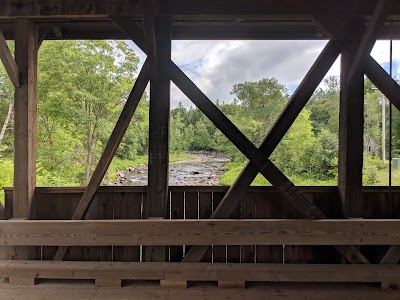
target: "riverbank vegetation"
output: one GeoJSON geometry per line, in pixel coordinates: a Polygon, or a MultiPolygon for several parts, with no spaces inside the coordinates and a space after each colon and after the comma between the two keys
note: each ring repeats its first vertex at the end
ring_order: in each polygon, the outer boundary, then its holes
{"type": "MultiPolygon", "coordinates": [[[[40,49],[38,80],[37,185],[42,186],[74,186],[87,184],[134,83],[138,68],[139,58],[125,41],[44,41],[40,49]]],[[[337,180],[338,146],[339,84],[337,78],[332,77],[325,80],[324,87],[317,90],[270,158],[297,185],[336,185],[337,180]]],[[[273,78],[265,78],[258,81],[234,84],[232,88],[233,102],[225,103],[223,98],[215,104],[254,144],[259,145],[289,100],[286,87],[273,78]]],[[[221,184],[228,185],[232,183],[246,162],[245,158],[197,108],[187,108],[181,104],[171,110],[170,146],[171,162],[191,158],[183,153],[190,151],[218,151],[230,157],[232,161],[227,167],[227,171],[221,178],[221,184]]],[[[381,135],[382,129],[380,93],[373,88],[370,82],[366,80],[365,101],[364,185],[387,185],[387,164],[381,162],[381,135]]],[[[148,135],[148,96],[144,95],[108,172],[108,179],[112,179],[116,171],[133,165],[147,163],[148,135]]],[[[0,177],[0,187],[13,185],[13,88],[2,65],[0,71],[0,177]]],[[[395,109],[393,120],[393,156],[400,157],[400,115],[395,109]]],[[[259,175],[253,184],[258,185],[269,184],[259,175]]],[[[400,173],[394,169],[393,184],[398,184],[400,173]]]]}

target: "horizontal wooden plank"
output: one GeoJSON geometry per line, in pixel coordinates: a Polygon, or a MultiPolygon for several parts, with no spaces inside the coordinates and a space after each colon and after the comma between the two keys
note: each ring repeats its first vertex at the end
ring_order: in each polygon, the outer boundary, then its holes
{"type": "Polygon", "coordinates": [[[111,278],[119,280],[168,280],[172,279],[178,281],[275,281],[320,282],[379,282],[400,277],[400,265],[389,265],[313,264],[239,264],[209,263],[138,263],[116,262],[79,262],[63,261],[59,262],[45,261],[0,261],[0,277],[20,277],[70,279],[106,279],[111,278]]]}
{"type": "MultiPolygon", "coordinates": [[[[227,192],[230,186],[170,186],[169,189],[171,192],[176,191],[199,192],[227,192]]],[[[35,191],[38,194],[43,194],[76,193],[84,193],[85,187],[37,187],[35,191]]],[[[97,192],[99,193],[130,192],[147,192],[147,186],[100,186],[97,192]]],[[[297,186],[303,193],[320,192],[320,193],[327,192],[337,192],[338,190],[337,186],[297,186]]],[[[374,193],[372,192],[380,193],[389,192],[389,188],[384,186],[363,186],[363,192],[374,193]]],[[[275,188],[271,186],[249,186],[249,192],[277,192],[275,188]]],[[[400,186],[392,186],[392,192],[395,193],[400,192],[400,186]]],[[[3,187],[3,190],[9,192],[13,192],[14,188],[12,187],[3,187]]]]}
{"type": "MultiPolygon", "coordinates": [[[[350,11],[354,14],[372,14],[375,6],[375,0],[365,0],[361,1],[353,0],[327,0],[323,1],[307,0],[287,0],[285,1],[273,0],[266,1],[262,0],[230,0],[228,6],[225,1],[199,0],[186,1],[184,0],[163,0],[160,6],[161,13],[171,15],[178,15],[182,17],[189,16],[202,16],[205,20],[207,15],[212,16],[231,16],[232,20],[234,16],[253,15],[282,15],[287,17],[293,15],[312,15],[317,13],[322,14],[327,12],[338,15],[344,14],[350,11]]],[[[48,18],[52,16],[76,18],[79,16],[100,16],[112,14],[117,15],[130,15],[134,17],[140,17],[140,9],[138,0],[116,0],[112,1],[100,0],[85,1],[77,0],[46,0],[36,1],[2,0],[0,3],[0,17],[33,16],[48,18]]],[[[393,0],[391,14],[399,14],[400,8],[400,4],[393,0]]]]}
{"type": "MultiPolygon", "coordinates": [[[[229,186],[169,186],[169,190],[172,192],[178,191],[197,192],[226,192],[229,188],[229,186]]],[[[38,194],[46,194],[51,193],[55,194],[62,193],[83,193],[86,187],[37,187],[35,191],[38,194]]],[[[147,192],[147,186],[100,186],[97,192],[100,193],[129,192],[147,192]]],[[[337,186],[298,186],[299,189],[304,192],[327,192],[338,191],[337,186]]],[[[252,186],[248,188],[250,192],[278,192],[273,186],[252,186]]],[[[364,189],[369,192],[372,191],[383,192],[388,191],[388,187],[365,187],[364,189]]],[[[12,192],[15,189],[12,187],[3,187],[4,191],[12,192]]],[[[400,192],[400,186],[398,187],[392,187],[393,192],[400,192]]]]}
{"type": "Polygon", "coordinates": [[[258,219],[248,220],[216,219],[214,220],[73,220],[12,220],[0,221],[0,246],[97,246],[107,246],[116,245],[120,246],[143,245],[400,245],[400,220],[353,219],[349,220],[293,220],[258,219]]]}

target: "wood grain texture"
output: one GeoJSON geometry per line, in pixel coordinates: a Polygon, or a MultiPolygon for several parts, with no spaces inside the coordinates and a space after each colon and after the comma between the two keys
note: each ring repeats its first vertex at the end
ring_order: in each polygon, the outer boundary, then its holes
{"type": "Polygon", "coordinates": [[[20,87],[15,89],[14,102],[14,185],[15,189],[14,198],[14,207],[13,216],[18,218],[21,217],[29,217],[31,212],[31,207],[34,195],[36,184],[36,141],[37,119],[37,33],[36,24],[29,20],[25,19],[17,19],[16,24],[15,60],[19,70],[20,87]]]}
{"type": "Polygon", "coordinates": [[[39,221],[22,221],[18,220],[0,221],[0,246],[36,246],[40,245],[49,246],[59,245],[64,246],[107,246],[116,245],[123,246],[146,245],[242,245],[381,245],[400,245],[400,220],[362,220],[358,219],[346,220],[279,220],[269,219],[267,220],[127,220],[39,221]]]}
{"type": "Polygon", "coordinates": [[[0,60],[1,60],[12,83],[16,88],[20,87],[19,72],[19,70],[14,58],[8,46],[4,37],[3,33],[0,31],[0,60]]]}
{"type": "Polygon", "coordinates": [[[139,280],[172,280],[170,275],[173,274],[173,281],[185,281],[189,280],[198,281],[276,281],[327,282],[376,282],[389,281],[400,276],[400,265],[365,265],[337,264],[244,264],[206,263],[133,263],[111,262],[77,262],[25,261],[0,261],[0,277],[56,278],[61,279],[111,279],[120,280],[124,279],[139,280]]]}

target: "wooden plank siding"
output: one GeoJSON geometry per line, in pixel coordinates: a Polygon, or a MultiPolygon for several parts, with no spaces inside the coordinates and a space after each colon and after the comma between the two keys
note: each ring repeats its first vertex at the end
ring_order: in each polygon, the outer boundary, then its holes
{"type": "MultiPolygon", "coordinates": [[[[142,201],[146,196],[146,187],[100,187],[94,201],[95,204],[102,197],[102,204],[97,205],[97,210],[92,215],[93,219],[140,219],[142,201]],[[122,216],[120,212],[127,212],[122,216]]],[[[32,218],[40,220],[51,219],[58,220],[70,218],[83,192],[83,188],[37,188],[32,210],[32,218]]],[[[211,214],[213,208],[229,187],[170,187],[169,205],[171,208],[170,219],[183,219],[186,193],[198,195],[198,206],[195,213],[189,211],[189,215],[198,215],[200,219],[207,219],[211,214]]],[[[386,187],[365,187],[363,191],[364,197],[363,218],[374,219],[400,218],[400,188],[393,187],[391,198],[386,187]]],[[[339,263],[343,260],[334,248],[330,246],[286,246],[282,252],[285,258],[285,263],[339,263]]],[[[282,218],[302,218],[272,187],[251,187],[250,191],[240,204],[240,213],[238,218],[251,219],[256,217],[256,206],[255,199],[259,196],[261,200],[266,193],[269,205],[279,207],[280,203],[284,203],[282,218]]],[[[67,260],[132,261],[140,261],[140,246],[114,246],[112,260],[108,254],[111,247],[96,247],[97,251],[92,253],[93,257],[85,257],[82,247],[72,247],[66,258],[67,260]],[[128,249],[137,249],[135,253],[128,249]]],[[[340,205],[338,199],[338,192],[336,187],[300,187],[303,191],[328,218],[340,218],[340,205]]],[[[225,252],[226,246],[217,246],[214,254],[211,246],[203,262],[212,262],[212,257],[216,254],[217,261],[237,262],[237,246],[229,246],[225,252]]],[[[388,246],[361,246],[361,251],[373,263],[379,262],[388,246]]],[[[240,250],[240,263],[254,263],[256,258],[255,245],[241,245],[240,250]]],[[[51,260],[55,250],[53,246],[37,246],[34,251],[36,250],[35,259],[51,260]]],[[[183,258],[183,246],[171,246],[167,261],[178,262],[183,258]]],[[[7,219],[12,217],[13,189],[5,189],[6,200],[4,209],[7,219]]],[[[260,247],[271,247],[269,246],[258,246],[257,258],[266,257],[271,253],[264,253],[260,247]]],[[[262,202],[256,200],[259,209],[262,202]]]]}
{"type": "Polygon", "coordinates": [[[320,264],[247,264],[195,263],[164,263],[156,262],[150,263],[92,262],[62,262],[12,261],[0,261],[0,277],[15,277],[24,276],[32,278],[81,279],[101,279],[162,280],[173,273],[176,280],[211,281],[217,281],[221,280],[228,281],[268,281],[279,282],[283,281],[304,282],[310,281],[317,282],[380,282],[400,277],[400,265],[394,265],[320,264]]]}

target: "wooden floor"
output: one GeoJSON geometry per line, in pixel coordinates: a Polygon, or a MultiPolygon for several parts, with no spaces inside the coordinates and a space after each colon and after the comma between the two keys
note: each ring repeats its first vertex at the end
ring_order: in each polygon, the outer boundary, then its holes
{"type": "Polygon", "coordinates": [[[382,291],[377,285],[357,284],[312,284],[306,283],[302,284],[272,283],[254,284],[245,289],[223,288],[219,288],[212,283],[197,284],[187,289],[175,289],[163,288],[154,283],[143,283],[129,284],[121,288],[96,288],[92,282],[88,281],[58,281],[44,282],[34,286],[24,286],[10,285],[6,280],[0,281],[0,299],[19,299],[23,300],[30,299],[133,299],[147,300],[160,299],[182,300],[186,299],[195,300],[199,299],[203,300],[214,299],[247,299],[251,300],[264,299],[304,299],[319,299],[323,300],[334,299],[346,300],[347,299],[357,300],[382,299],[400,299],[400,291],[382,291]]]}

